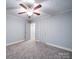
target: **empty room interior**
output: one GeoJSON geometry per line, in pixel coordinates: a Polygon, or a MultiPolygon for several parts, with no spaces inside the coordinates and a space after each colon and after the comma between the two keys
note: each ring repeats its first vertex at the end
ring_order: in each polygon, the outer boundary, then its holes
{"type": "Polygon", "coordinates": [[[72,0],[6,0],[6,59],[72,59],[72,0]]]}

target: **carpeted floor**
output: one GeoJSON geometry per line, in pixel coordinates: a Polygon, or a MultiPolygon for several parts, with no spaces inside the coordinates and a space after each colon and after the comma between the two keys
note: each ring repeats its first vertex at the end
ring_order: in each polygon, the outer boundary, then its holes
{"type": "Polygon", "coordinates": [[[6,59],[72,59],[72,52],[67,51],[54,47],[52,47],[43,43],[39,41],[33,41],[32,40],[23,42],[13,45],[7,46],[6,49],[6,59]]]}

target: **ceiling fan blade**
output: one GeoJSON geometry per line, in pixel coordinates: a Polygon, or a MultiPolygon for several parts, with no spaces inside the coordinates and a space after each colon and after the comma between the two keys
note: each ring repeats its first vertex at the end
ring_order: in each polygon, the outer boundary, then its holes
{"type": "Polygon", "coordinates": [[[19,12],[21,13],[17,13],[20,14],[27,13],[25,12],[19,12]]]}
{"type": "Polygon", "coordinates": [[[34,14],[39,15],[40,15],[40,13],[34,12],[34,14]]]}
{"type": "Polygon", "coordinates": [[[26,9],[28,8],[24,5],[22,4],[18,4],[21,6],[26,9]]]}
{"type": "Polygon", "coordinates": [[[42,5],[39,4],[39,6],[38,4],[35,8],[34,6],[34,10],[35,10],[42,7],[42,5]]]}

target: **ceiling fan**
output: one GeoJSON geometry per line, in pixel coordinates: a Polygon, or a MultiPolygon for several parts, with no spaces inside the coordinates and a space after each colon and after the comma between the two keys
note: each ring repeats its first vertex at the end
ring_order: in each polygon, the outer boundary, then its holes
{"type": "Polygon", "coordinates": [[[40,13],[35,10],[37,10],[43,6],[41,4],[37,4],[37,5],[32,7],[32,8],[29,6],[22,3],[18,4],[26,10],[27,11],[20,12],[17,14],[22,14],[27,13],[28,17],[30,18],[33,14],[40,15],[40,13]]]}

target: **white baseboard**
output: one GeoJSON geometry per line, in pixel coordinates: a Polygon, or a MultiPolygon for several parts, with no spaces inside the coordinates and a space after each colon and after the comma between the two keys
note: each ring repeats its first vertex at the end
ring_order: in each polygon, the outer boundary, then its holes
{"type": "Polygon", "coordinates": [[[25,40],[20,40],[18,41],[12,42],[5,45],[7,46],[19,43],[25,40]]]}
{"type": "MultiPolygon", "coordinates": [[[[67,48],[57,45],[45,42],[42,43],[46,43],[44,44],[49,45],[55,47],[68,51],[72,52],[72,50],[68,48],[67,48]]],[[[41,40],[37,40],[35,41],[39,41],[41,40]]]]}

